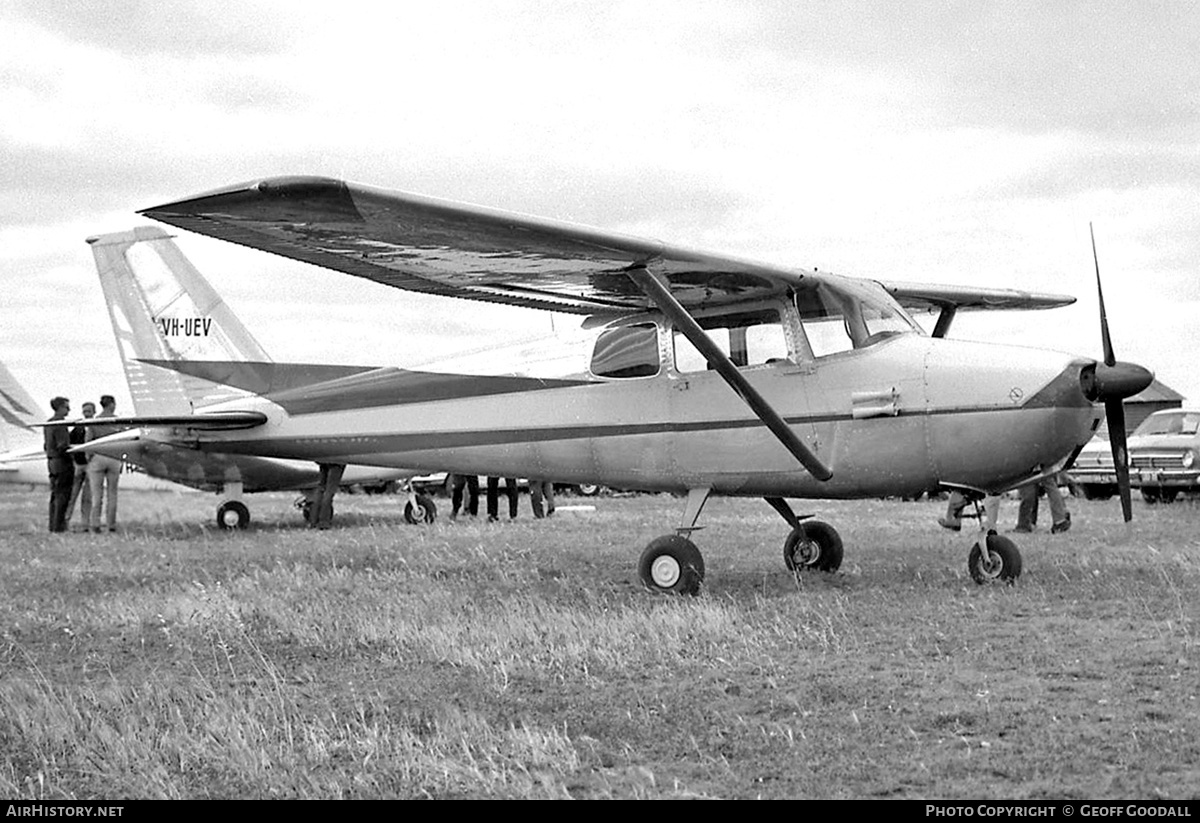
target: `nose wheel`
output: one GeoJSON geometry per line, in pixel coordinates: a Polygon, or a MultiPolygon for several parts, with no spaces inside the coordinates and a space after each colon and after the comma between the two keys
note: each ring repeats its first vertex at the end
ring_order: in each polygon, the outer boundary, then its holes
{"type": "Polygon", "coordinates": [[[968,560],[968,570],[973,580],[980,585],[997,582],[1013,585],[1022,572],[1022,560],[1020,552],[1012,541],[992,531],[988,533],[983,542],[986,548],[982,547],[980,542],[976,542],[970,552],[968,560]]]}
{"type": "Polygon", "coordinates": [[[436,520],[437,508],[433,500],[427,495],[414,492],[405,504],[404,515],[406,522],[410,524],[431,524],[436,520]]]}

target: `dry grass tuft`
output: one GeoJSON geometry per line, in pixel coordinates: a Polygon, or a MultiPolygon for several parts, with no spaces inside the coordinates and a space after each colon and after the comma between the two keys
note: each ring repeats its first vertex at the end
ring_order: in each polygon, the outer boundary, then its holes
{"type": "Polygon", "coordinates": [[[244,534],[211,529],[211,498],[126,493],[121,503],[127,529],[119,536],[41,534],[42,494],[0,493],[0,794],[13,798],[228,797],[622,797],[1187,798],[1200,786],[1200,718],[1195,695],[1200,544],[1194,536],[1195,503],[1139,509],[1134,525],[1123,527],[1111,506],[1074,500],[1071,533],[1022,537],[1026,573],[1015,587],[975,587],[965,572],[970,537],[945,534],[934,525],[938,503],[821,503],[812,508],[842,531],[848,555],[841,573],[793,579],[782,570],[783,523],[754,501],[714,500],[697,537],[710,571],[701,598],[661,598],[643,592],[632,573],[640,547],[676,522],[682,502],[665,496],[595,499],[597,511],[490,525],[471,520],[406,527],[393,497],[341,496],[340,528],[323,534],[301,529],[286,496],[253,497],[256,527],[244,534]]]}

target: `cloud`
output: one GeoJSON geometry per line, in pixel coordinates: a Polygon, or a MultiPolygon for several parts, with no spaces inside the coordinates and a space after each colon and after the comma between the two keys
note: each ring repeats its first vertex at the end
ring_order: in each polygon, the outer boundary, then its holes
{"type": "Polygon", "coordinates": [[[279,5],[247,1],[234,4],[197,3],[184,0],[75,0],[69,3],[47,3],[36,0],[15,0],[12,10],[43,27],[72,41],[114,51],[126,56],[177,55],[192,57],[244,56],[276,53],[287,49],[291,42],[288,16],[279,5]]]}
{"type": "Polygon", "coordinates": [[[860,3],[762,4],[764,43],[776,52],[905,78],[930,91],[941,123],[1005,128],[1038,135],[1067,128],[1108,137],[1139,135],[1149,140],[1173,142],[1197,124],[1193,78],[1200,76],[1200,20],[1188,4],[1161,1],[1092,3],[1081,0],[1049,4],[1030,1],[1001,4],[955,3],[896,4],[880,1],[860,3]]]}

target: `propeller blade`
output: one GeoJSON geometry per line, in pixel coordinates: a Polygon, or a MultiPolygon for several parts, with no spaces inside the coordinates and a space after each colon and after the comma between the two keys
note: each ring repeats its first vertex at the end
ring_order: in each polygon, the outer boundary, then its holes
{"type": "Polygon", "coordinates": [[[1113,458],[1124,521],[1128,523],[1132,520],[1132,508],[1123,399],[1137,394],[1149,386],[1153,379],[1153,373],[1141,366],[1130,363],[1117,363],[1113,349],[1105,308],[1093,226],[1089,222],[1089,230],[1095,267],[1100,317],[1102,343],[1104,354],[1104,364],[1095,367],[1091,399],[1104,401],[1113,458]]]}
{"type": "Polygon", "coordinates": [[[1103,295],[1099,268],[1094,236],[1094,231],[1091,223],[1089,223],[1089,229],[1096,273],[1102,341],[1105,365],[1113,366],[1116,361],[1110,336],[1103,295]]]}
{"type": "Polygon", "coordinates": [[[1114,466],[1116,472],[1124,522],[1132,521],[1132,505],[1126,441],[1125,418],[1123,408],[1123,401],[1119,398],[1106,401],[1105,406],[1114,466]]]}

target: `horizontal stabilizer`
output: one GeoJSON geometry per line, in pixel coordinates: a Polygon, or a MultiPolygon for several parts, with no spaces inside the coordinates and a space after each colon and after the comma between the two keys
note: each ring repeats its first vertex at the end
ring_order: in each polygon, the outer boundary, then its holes
{"type": "Polygon", "coordinates": [[[264,413],[253,411],[230,411],[226,412],[199,413],[192,415],[160,415],[113,417],[51,421],[34,424],[39,427],[52,427],[101,425],[130,427],[149,426],[183,428],[207,431],[222,431],[248,429],[263,425],[268,419],[264,413]]]}

